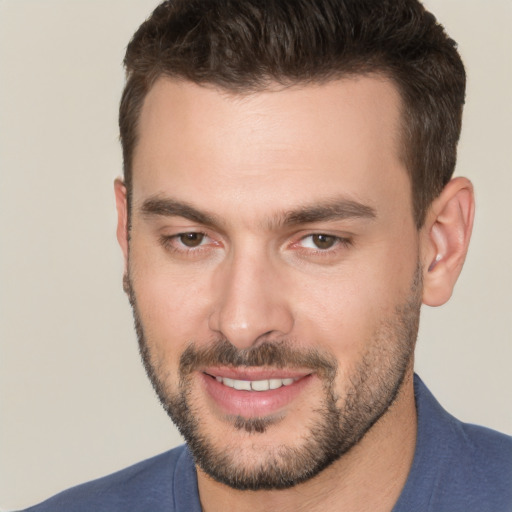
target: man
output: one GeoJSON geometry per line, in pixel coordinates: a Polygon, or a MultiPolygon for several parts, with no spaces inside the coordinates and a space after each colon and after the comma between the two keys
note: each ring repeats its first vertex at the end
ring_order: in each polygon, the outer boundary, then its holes
{"type": "Polygon", "coordinates": [[[127,82],[119,111],[125,178],[115,184],[118,218],[118,239],[126,261],[125,289],[132,303],[143,363],[161,401],[188,444],[108,477],[68,491],[30,510],[164,510],[189,511],[246,510],[499,511],[512,509],[512,441],[507,436],[461,423],[443,411],[412,370],[421,303],[437,306],[448,301],[465,259],[473,221],[474,203],[471,183],[463,178],[452,179],[465,89],[465,71],[453,43],[429,13],[413,0],[228,1],[176,0],[162,3],[136,33],[126,54],[127,82]]]}

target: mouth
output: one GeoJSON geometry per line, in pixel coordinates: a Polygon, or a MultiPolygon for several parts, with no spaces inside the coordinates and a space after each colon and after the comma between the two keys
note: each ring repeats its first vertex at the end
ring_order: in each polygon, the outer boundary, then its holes
{"type": "Polygon", "coordinates": [[[245,368],[241,370],[229,368],[209,368],[200,373],[205,388],[215,407],[231,416],[240,416],[245,418],[268,417],[280,412],[295,400],[311,382],[314,375],[310,372],[290,371],[277,369],[267,370],[259,368],[245,368]]]}
{"type": "Polygon", "coordinates": [[[276,378],[272,379],[256,380],[243,380],[233,379],[226,377],[215,376],[214,378],[219,382],[226,386],[237,390],[261,392],[271,390],[278,389],[284,386],[290,386],[299,379],[297,378],[284,378],[280,379],[276,378]]]}

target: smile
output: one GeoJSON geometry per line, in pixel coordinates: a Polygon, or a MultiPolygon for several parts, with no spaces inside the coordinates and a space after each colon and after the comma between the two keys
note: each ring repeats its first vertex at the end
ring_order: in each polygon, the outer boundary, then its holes
{"type": "Polygon", "coordinates": [[[314,379],[313,373],[305,371],[295,371],[279,369],[265,369],[255,368],[251,369],[215,368],[208,368],[199,373],[205,390],[210,399],[213,406],[224,413],[232,416],[253,417],[265,417],[278,413],[288,406],[304,392],[314,379]]]}
{"type": "Polygon", "coordinates": [[[274,390],[284,386],[289,386],[298,380],[298,378],[288,378],[278,379],[278,378],[259,380],[240,380],[217,376],[215,378],[217,382],[221,383],[226,386],[236,390],[253,391],[261,392],[263,391],[274,390]]]}

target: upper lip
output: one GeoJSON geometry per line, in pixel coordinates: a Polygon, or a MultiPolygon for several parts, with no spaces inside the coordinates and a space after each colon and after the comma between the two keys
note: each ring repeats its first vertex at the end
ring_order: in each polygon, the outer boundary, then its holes
{"type": "Polygon", "coordinates": [[[254,381],[274,379],[282,379],[291,378],[296,379],[304,377],[313,373],[311,370],[303,370],[280,368],[245,367],[240,368],[226,367],[209,367],[203,369],[202,372],[213,377],[217,377],[228,378],[237,380],[254,381]]]}

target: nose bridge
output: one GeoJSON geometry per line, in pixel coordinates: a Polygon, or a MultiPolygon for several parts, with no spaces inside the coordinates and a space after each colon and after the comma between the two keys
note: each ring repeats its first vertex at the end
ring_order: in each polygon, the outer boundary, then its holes
{"type": "Polygon", "coordinates": [[[234,345],[240,348],[247,348],[257,343],[262,336],[273,334],[280,335],[289,333],[293,325],[293,319],[282,289],[278,263],[263,249],[247,243],[245,247],[237,248],[224,262],[219,272],[217,284],[219,291],[213,313],[210,318],[210,328],[221,334],[234,345]]]}

